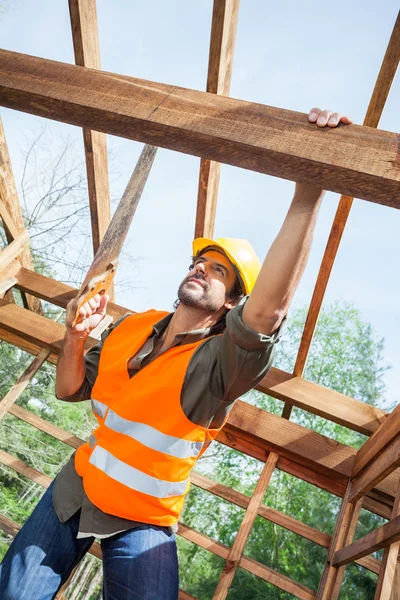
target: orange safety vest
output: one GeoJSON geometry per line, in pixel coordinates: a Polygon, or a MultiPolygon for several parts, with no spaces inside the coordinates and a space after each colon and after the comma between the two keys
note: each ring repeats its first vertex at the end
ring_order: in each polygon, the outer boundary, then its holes
{"type": "Polygon", "coordinates": [[[106,338],[101,352],[98,373],[92,392],[92,409],[99,424],[86,443],[77,450],[75,457],[75,469],[83,479],[83,484],[86,494],[93,504],[105,512],[126,519],[163,526],[169,526],[177,522],[190,486],[189,475],[201,453],[205,441],[214,439],[221,428],[211,429],[199,426],[189,420],[184,413],[180,401],[186,371],[193,354],[204,340],[174,347],[161,354],[130,378],[128,371],[128,361],[142,346],[151,333],[154,324],[168,314],[152,310],[147,312],[126,317],[106,338]]]}

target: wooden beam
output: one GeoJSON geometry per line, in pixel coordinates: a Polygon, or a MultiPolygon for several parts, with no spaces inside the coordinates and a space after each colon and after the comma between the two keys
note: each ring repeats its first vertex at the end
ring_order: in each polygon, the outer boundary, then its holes
{"type": "Polygon", "coordinates": [[[400,437],[396,439],[379,454],[376,459],[371,462],[365,470],[351,480],[351,487],[350,502],[356,501],[377,485],[381,481],[400,466],[400,437]]]}
{"type": "Polygon", "coordinates": [[[7,268],[14,259],[18,258],[27,247],[29,247],[29,235],[26,229],[20,233],[16,239],[4,248],[0,255],[0,272],[7,268]]]}
{"type": "Polygon", "coordinates": [[[400,435],[400,403],[388,416],[377,431],[363,445],[358,452],[355,460],[354,467],[353,476],[357,476],[359,474],[388,446],[400,435]]]}
{"type": "Polygon", "coordinates": [[[378,528],[349,545],[335,553],[333,564],[336,566],[344,565],[357,559],[370,554],[382,548],[384,548],[400,540],[400,515],[378,528]]]}
{"type": "Polygon", "coordinates": [[[343,580],[344,570],[338,567],[333,565],[333,559],[337,550],[342,548],[353,539],[362,505],[362,500],[355,505],[349,502],[350,486],[348,484],[337,519],[335,529],[328,552],[324,569],[320,582],[317,594],[317,600],[336,600],[339,594],[342,578],[343,580]]]}
{"type": "MultiPolygon", "coordinates": [[[[7,211],[1,214],[6,214],[4,222],[7,240],[10,244],[17,235],[23,232],[25,228],[22,212],[17,193],[16,185],[10,159],[4,130],[1,118],[0,119],[0,195],[1,207],[7,211]]],[[[25,248],[19,258],[21,265],[29,269],[33,269],[33,265],[31,253],[29,248],[25,248]]],[[[38,299],[29,297],[24,298],[27,307],[36,312],[42,313],[41,304],[38,299]]]]}
{"type": "Polygon", "coordinates": [[[400,207],[399,190],[400,172],[398,165],[398,138],[397,134],[355,125],[320,129],[309,123],[305,114],[172,86],[99,71],[7,51],[0,50],[0,101],[3,106],[163,147],[292,180],[317,184],[327,189],[394,207],[400,207]],[[374,160],[378,152],[380,161],[374,160]]]}
{"type": "Polygon", "coordinates": [[[319,385],[272,367],[269,372],[255,389],[286,402],[308,412],[312,413],[366,435],[370,435],[377,430],[387,417],[387,413],[381,409],[319,385]]]}
{"type": "Polygon", "coordinates": [[[259,509],[276,466],[279,456],[277,453],[270,453],[257,483],[253,494],[246,509],[244,517],[229,553],[218,583],[213,596],[213,600],[225,600],[237,569],[239,565],[246,544],[259,509]]]}
{"type": "MultiPolygon", "coordinates": [[[[242,557],[239,566],[252,573],[282,590],[286,591],[294,596],[303,600],[313,600],[316,594],[308,588],[299,584],[264,565],[254,560],[247,557],[242,557]]],[[[225,559],[229,556],[229,548],[206,535],[196,531],[191,528],[179,523],[178,535],[199,546],[225,559]]]]}
{"type": "MultiPolygon", "coordinates": [[[[381,566],[374,598],[374,600],[391,600],[392,594],[396,581],[396,571],[398,567],[398,563],[400,547],[400,540],[385,548],[382,560],[381,566]]],[[[392,519],[400,515],[400,482],[398,488],[396,495],[392,515],[392,519]]]]}
{"type": "Polygon", "coordinates": [[[34,376],[48,358],[49,354],[48,350],[42,350],[27,368],[17,381],[11,388],[0,402],[0,420],[2,419],[26,388],[34,376]]]}
{"type": "MultiPolygon", "coordinates": [[[[308,355],[328,283],[333,266],[353,202],[353,197],[344,195],[340,200],[321,265],[308,313],[293,373],[298,376],[302,376],[304,371],[308,355]]],[[[375,128],[378,126],[400,59],[400,12],[396,20],[373,92],[364,121],[364,126],[375,128]]]]}
{"type": "MultiPolygon", "coordinates": [[[[230,84],[240,0],[214,0],[209,55],[208,74],[206,92],[215,94],[229,95],[230,84]]],[[[201,158],[200,168],[197,207],[195,230],[195,237],[213,237],[220,173],[220,163],[201,158]]]]}
{"type": "MultiPolygon", "coordinates": [[[[110,198],[108,172],[108,160],[105,134],[84,127],[83,132],[87,175],[92,232],[93,251],[95,255],[110,221],[110,198]]],[[[69,6],[72,34],[76,65],[93,69],[101,69],[96,4],[96,0],[69,0],[69,6]]]]}

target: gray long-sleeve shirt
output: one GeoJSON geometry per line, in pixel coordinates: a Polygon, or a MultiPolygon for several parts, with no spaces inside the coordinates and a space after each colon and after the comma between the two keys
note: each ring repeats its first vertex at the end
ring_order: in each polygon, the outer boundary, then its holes
{"type": "MultiPolygon", "coordinates": [[[[176,335],[171,347],[194,342],[204,339],[204,343],[197,348],[190,361],[185,377],[181,395],[181,405],[186,417],[194,423],[205,427],[216,428],[220,427],[238,397],[255,386],[266,374],[272,363],[275,343],[279,340],[281,328],[269,336],[255,332],[242,322],[242,314],[245,298],[240,304],[229,312],[226,321],[226,330],[222,335],[210,337],[210,329],[202,329],[176,335]]],[[[80,520],[78,537],[94,536],[101,539],[143,524],[105,513],[91,503],[84,491],[82,479],[77,473],[74,466],[74,454],[57,476],[53,492],[53,501],[56,512],[61,522],[65,522],[80,509],[80,520]]],[[[101,341],[89,350],[85,358],[86,368],[85,379],[80,388],[75,394],[63,399],[69,401],[79,401],[89,399],[97,376],[101,349],[106,338],[122,319],[103,333],[101,341]]],[[[129,376],[133,377],[137,371],[156,358],[157,353],[153,351],[172,317],[171,313],[154,325],[152,333],[130,362],[129,376]]]]}

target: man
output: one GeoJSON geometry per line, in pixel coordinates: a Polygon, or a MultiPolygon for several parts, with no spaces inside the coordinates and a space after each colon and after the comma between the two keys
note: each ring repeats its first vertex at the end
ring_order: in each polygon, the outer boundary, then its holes
{"type": "MultiPolygon", "coordinates": [[[[297,183],[293,200],[281,230],[261,266],[250,244],[244,240],[222,239],[218,240],[196,239],[193,244],[193,262],[179,289],[176,311],[171,314],[152,311],[126,316],[104,334],[102,340],[83,358],[84,340],[105,316],[108,297],[96,296],[79,310],[80,321],[73,327],[76,306],[73,300],[67,308],[65,340],[57,367],[56,394],[65,401],[80,401],[91,397],[93,411],[98,423],[87,443],[80,447],[49,488],[12,544],[2,564],[0,587],[1,600],[46,600],[53,597],[97,537],[101,539],[104,571],[103,599],[177,600],[178,594],[178,571],[174,532],[189,486],[189,475],[196,461],[223,426],[235,399],[258,383],[271,367],[274,346],[307,260],[318,210],[323,194],[322,189],[297,183]]],[[[351,120],[336,113],[314,109],[309,114],[310,122],[334,127],[351,120]]]]}

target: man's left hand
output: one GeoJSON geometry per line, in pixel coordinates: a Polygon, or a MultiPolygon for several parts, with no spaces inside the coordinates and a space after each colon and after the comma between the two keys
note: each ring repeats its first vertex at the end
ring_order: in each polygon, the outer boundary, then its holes
{"type": "Polygon", "coordinates": [[[322,110],[316,106],[315,108],[311,109],[309,113],[308,119],[310,123],[316,123],[318,127],[324,127],[326,126],[334,128],[340,123],[347,124],[351,124],[352,120],[348,116],[342,115],[337,112],[333,112],[329,110],[322,110]]]}

